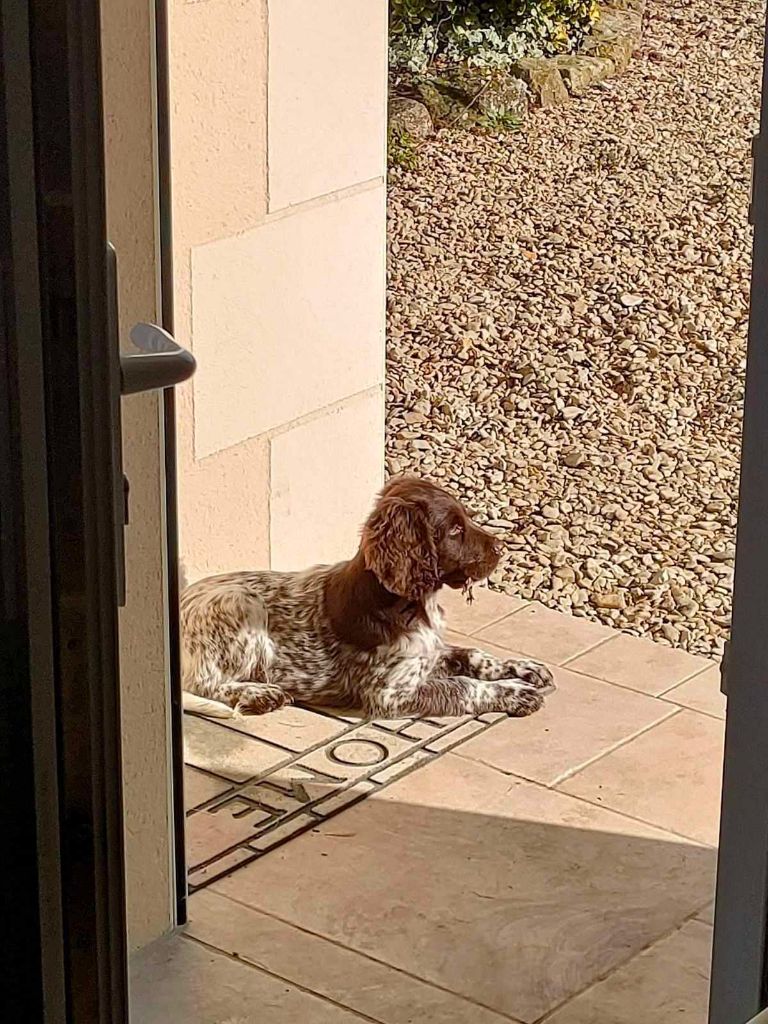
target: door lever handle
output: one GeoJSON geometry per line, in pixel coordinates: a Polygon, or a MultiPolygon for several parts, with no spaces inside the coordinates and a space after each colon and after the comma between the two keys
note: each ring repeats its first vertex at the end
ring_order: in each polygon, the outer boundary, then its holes
{"type": "MultiPolygon", "coordinates": [[[[121,396],[150,390],[165,389],[189,379],[195,371],[196,363],[192,354],[178,345],[168,332],[155,324],[137,323],[129,334],[137,352],[117,355],[110,363],[112,373],[110,382],[112,414],[114,535],[117,578],[117,602],[121,607],[126,605],[126,583],[124,529],[128,520],[128,481],[123,472],[121,429],[121,396]]],[[[106,266],[108,341],[113,353],[119,353],[118,280],[117,257],[112,243],[107,243],[106,266]]]]}
{"type": "Polygon", "coordinates": [[[177,344],[170,334],[158,325],[147,323],[137,323],[130,332],[131,340],[139,351],[135,354],[120,354],[121,395],[127,395],[174,386],[190,378],[195,372],[196,362],[192,353],[177,344]]]}

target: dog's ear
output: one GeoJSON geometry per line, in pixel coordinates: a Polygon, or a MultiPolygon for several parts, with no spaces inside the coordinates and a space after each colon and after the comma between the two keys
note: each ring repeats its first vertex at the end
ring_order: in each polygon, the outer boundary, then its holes
{"type": "Polygon", "coordinates": [[[418,600],[439,588],[439,574],[438,557],[428,513],[422,504],[384,495],[380,500],[363,528],[361,548],[366,568],[373,572],[387,590],[409,600],[418,600]]]}

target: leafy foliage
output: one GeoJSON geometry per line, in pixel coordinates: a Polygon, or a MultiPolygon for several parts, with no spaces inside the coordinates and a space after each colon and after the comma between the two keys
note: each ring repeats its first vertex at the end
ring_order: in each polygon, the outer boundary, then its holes
{"type": "Polygon", "coordinates": [[[577,47],[598,12],[598,0],[390,0],[390,41],[393,66],[422,71],[435,57],[449,61],[463,61],[479,66],[503,66],[523,56],[539,56],[571,51],[577,47]]]}
{"type": "Polygon", "coordinates": [[[404,129],[390,125],[388,129],[387,144],[387,162],[390,167],[398,167],[408,170],[414,170],[418,165],[418,145],[411,133],[404,129]]]}

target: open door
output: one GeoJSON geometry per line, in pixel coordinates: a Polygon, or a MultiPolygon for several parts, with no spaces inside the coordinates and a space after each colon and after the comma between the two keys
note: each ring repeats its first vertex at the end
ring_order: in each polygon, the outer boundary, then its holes
{"type": "Polygon", "coordinates": [[[731,638],[723,671],[723,686],[727,699],[724,775],[711,988],[710,1024],[746,1024],[768,1005],[767,969],[768,879],[768,64],[764,53],[760,131],[753,144],[753,186],[750,218],[754,228],[751,297],[733,611],[731,638]]]}
{"type": "MultiPolygon", "coordinates": [[[[130,10],[143,20],[145,35],[120,35],[117,21],[105,27],[98,0],[0,0],[0,550],[0,771],[3,806],[3,921],[13,922],[14,940],[6,942],[0,1020],[82,1024],[123,1024],[128,1018],[123,742],[131,737],[121,713],[121,668],[135,669],[134,650],[119,643],[150,610],[137,597],[136,579],[143,571],[165,602],[152,628],[161,708],[168,707],[168,672],[166,544],[162,419],[164,390],[191,374],[195,363],[160,326],[155,269],[158,258],[156,152],[150,131],[143,153],[146,232],[130,204],[136,166],[126,168],[120,202],[108,180],[121,140],[130,151],[135,141],[121,120],[118,142],[104,138],[103,43],[109,49],[109,87],[114,93],[121,74],[137,76],[137,63],[124,60],[132,45],[140,47],[147,73],[143,125],[154,126],[152,21],[148,5],[114,4],[114,17],[130,10]],[[151,464],[156,474],[134,472],[139,492],[151,482],[157,499],[140,532],[124,537],[129,500],[123,472],[151,464]],[[130,252],[123,266],[150,268],[149,298],[142,298],[134,280],[121,282],[121,241],[130,252]],[[140,401],[155,396],[124,416],[123,403],[140,401]],[[137,462],[134,451],[144,446],[152,458],[137,462]],[[139,548],[145,565],[131,577],[139,548]],[[129,551],[127,588],[124,556],[129,551]]],[[[160,803],[169,820],[169,780],[161,773],[160,803]]],[[[123,102],[138,104],[137,92],[130,92],[123,102]]],[[[159,920],[174,924],[171,909],[159,920]]]]}
{"type": "Polygon", "coordinates": [[[2,675],[3,703],[1,751],[12,758],[1,774],[11,788],[20,786],[27,804],[19,834],[2,846],[15,860],[4,873],[12,906],[2,916],[28,929],[23,944],[10,943],[16,962],[7,965],[3,1018],[8,1020],[112,1022],[126,1020],[126,955],[117,634],[118,572],[115,490],[114,388],[119,378],[118,353],[110,347],[97,3],[17,3],[2,3],[2,217],[4,389],[3,625],[12,646],[13,662],[2,675]]]}

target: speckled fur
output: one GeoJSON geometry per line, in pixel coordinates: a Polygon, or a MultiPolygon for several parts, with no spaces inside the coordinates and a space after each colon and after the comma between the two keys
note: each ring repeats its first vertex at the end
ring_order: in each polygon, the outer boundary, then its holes
{"type": "MultiPolygon", "coordinates": [[[[235,572],[202,580],[185,589],[181,601],[183,687],[189,692],[248,713],[262,714],[294,701],[316,706],[361,708],[373,717],[464,715],[498,711],[520,716],[536,712],[554,686],[549,670],[538,663],[510,658],[502,660],[482,651],[452,647],[443,640],[443,615],[438,603],[439,579],[427,593],[398,598],[381,587],[378,574],[373,580],[363,552],[350,562],[293,573],[267,571],[235,572]],[[382,619],[388,614],[395,624],[382,626],[382,642],[359,643],[339,635],[344,633],[329,612],[327,596],[361,577],[368,588],[376,586],[386,598],[382,619]]],[[[349,615],[354,618],[358,605],[350,594],[349,615]]]]}

